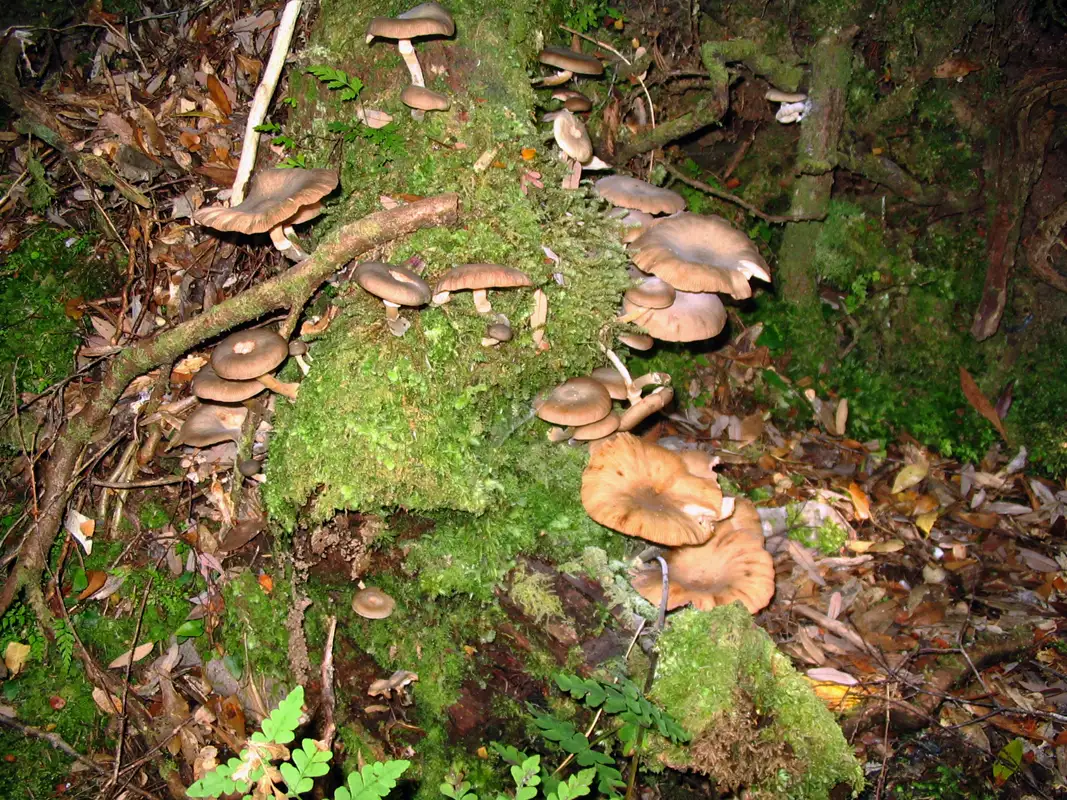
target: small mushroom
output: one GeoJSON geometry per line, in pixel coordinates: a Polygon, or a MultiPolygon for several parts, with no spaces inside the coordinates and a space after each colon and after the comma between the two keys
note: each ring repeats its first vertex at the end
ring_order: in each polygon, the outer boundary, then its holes
{"type": "Polygon", "coordinates": [[[576,377],[568,380],[535,402],[535,412],[538,417],[552,424],[563,426],[580,426],[598,422],[611,412],[611,397],[604,385],[590,377],[576,377]]]}
{"type": "Polygon", "coordinates": [[[305,359],[305,355],[309,360],[308,351],[308,346],[305,342],[293,339],[289,341],[288,348],[290,356],[294,357],[303,375],[306,376],[310,373],[310,367],[305,359]]]}
{"type": "Polygon", "coordinates": [[[372,697],[383,697],[388,699],[392,697],[392,692],[396,691],[403,701],[405,687],[419,679],[416,673],[405,670],[396,670],[389,678],[376,680],[369,686],[367,694],[372,697]]]}
{"type": "Polygon", "coordinates": [[[624,297],[632,303],[645,309],[660,309],[670,307],[675,300],[676,294],[674,287],[662,280],[655,277],[650,277],[643,280],[636,286],[626,291],[624,297]]]}
{"type": "Polygon", "coordinates": [[[383,619],[388,617],[392,614],[395,607],[395,602],[393,598],[379,589],[372,587],[367,587],[357,592],[353,597],[352,606],[353,611],[360,616],[369,619],[383,619]]]}
{"type": "Polygon", "coordinates": [[[241,460],[237,465],[239,473],[245,477],[251,477],[258,474],[262,468],[262,461],[252,458],[241,460]]]}
{"type": "Polygon", "coordinates": [[[394,336],[403,336],[410,326],[410,322],[399,317],[399,309],[402,305],[411,307],[424,305],[429,302],[431,295],[429,287],[415,272],[403,266],[395,266],[378,262],[365,262],[360,264],[355,273],[356,280],[363,289],[382,300],[386,310],[387,327],[394,336]]]}
{"type": "Polygon", "coordinates": [[[765,93],[765,99],[781,104],[776,113],[775,117],[778,122],[785,124],[801,121],[810,109],[810,102],[805,93],[791,93],[772,88],[765,93]]]}
{"type": "Polygon", "coordinates": [[[532,286],[532,282],[526,274],[516,269],[495,264],[480,263],[457,266],[440,276],[433,290],[433,304],[442,305],[449,301],[451,292],[467,290],[472,290],[475,307],[479,313],[487,314],[492,312],[492,307],[488,299],[488,290],[532,286]]]}
{"type": "Polygon", "coordinates": [[[487,347],[496,347],[503,343],[510,341],[513,337],[513,331],[506,316],[502,315],[497,315],[498,321],[488,326],[487,331],[487,336],[483,338],[481,344],[487,347]]]}
{"type": "Polygon", "coordinates": [[[211,366],[219,377],[232,381],[257,381],[272,391],[295,400],[299,384],[280,382],[269,373],[280,365],[288,355],[288,344],[281,336],[267,327],[232,333],[212,351],[211,366]]]}
{"type": "Polygon", "coordinates": [[[592,143],[584,124],[571,112],[563,110],[553,120],[553,136],[560,149],[567,156],[580,164],[590,160],[593,155],[592,143]]]}
{"type": "Polygon", "coordinates": [[[241,429],[247,417],[248,412],[247,408],[204,403],[198,406],[184,422],[178,436],[168,447],[169,450],[182,444],[200,448],[228,441],[237,441],[241,435],[241,429]]]}
{"type": "Polygon", "coordinates": [[[564,89],[559,89],[552,93],[552,98],[563,102],[563,108],[568,111],[575,113],[587,112],[591,110],[592,106],[592,102],[587,96],[580,92],[574,90],[564,89]]]}
{"type": "Polygon", "coordinates": [[[450,108],[451,102],[447,96],[433,91],[421,86],[410,85],[401,92],[401,100],[412,109],[412,117],[418,120],[422,119],[427,111],[445,111],[450,108]]]}
{"type": "Polygon", "coordinates": [[[271,169],[259,173],[253,178],[251,189],[242,203],[231,208],[217,206],[199,209],[192,217],[196,222],[216,230],[253,234],[268,232],[275,247],[294,260],[302,260],[307,255],[286,237],[285,228],[313,218],[321,209],[320,201],[337,187],[338,179],[337,172],[327,169],[271,169]]]}
{"type": "Polygon", "coordinates": [[[597,193],[615,206],[639,210],[651,214],[673,214],[684,210],[686,206],[684,198],[674,191],[654,185],[632,177],[614,175],[597,180],[594,186],[597,193]]]}
{"type": "Polygon", "coordinates": [[[394,18],[377,17],[372,20],[367,29],[366,40],[368,44],[376,37],[396,41],[400,52],[410,74],[412,85],[420,87],[425,87],[423,74],[412,43],[412,39],[434,36],[452,36],[455,31],[454,21],[448,11],[435,2],[425,2],[394,18]]]}
{"type": "Polygon", "coordinates": [[[591,76],[598,76],[604,74],[604,67],[602,62],[596,58],[571,49],[555,46],[551,46],[542,50],[539,56],[539,61],[544,64],[555,67],[559,70],[555,75],[539,80],[540,84],[544,86],[558,86],[570,79],[575,74],[591,76]]]}
{"type": "Polygon", "coordinates": [[[257,380],[247,380],[235,381],[221,378],[208,363],[198,371],[192,381],[193,395],[202,400],[212,400],[224,403],[238,403],[251,398],[267,388],[257,380]]]}
{"type": "Polygon", "coordinates": [[[634,350],[643,351],[649,351],[654,345],[654,339],[650,336],[646,334],[634,333],[620,333],[618,336],[619,341],[634,350]]]}

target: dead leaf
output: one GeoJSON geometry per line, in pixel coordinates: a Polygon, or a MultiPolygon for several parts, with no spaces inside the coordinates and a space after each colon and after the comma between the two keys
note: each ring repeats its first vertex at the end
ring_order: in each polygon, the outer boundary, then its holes
{"type": "Polygon", "coordinates": [[[885,541],[875,543],[867,549],[867,552],[876,553],[891,553],[900,551],[907,545],[901,540],[896,538],[885,541]]]}
{"type": "Polygon", "coordinates": [[[104,713],[110,715],[118,714],[122,706],[121,700],[117,697],[98,687],[94,687],[92,691],[92,698],[100,710],[104,713]]]}
{"type": "Polygon", "coordinates": [[[897,494],[915,486],[923,480],[928,475],[929,464],[924,461],[909,464],[900,470],[895,479],[891,490],[892,494],[897,494]]]}
{"type": "Polygon", "coordinates": [[[931,532],[932,528],[938,517],[938,512],[934,511],[921,514],[915,519],[916,526],[928,536],[931,532]]]}
{"type": "Polygon", "coordinates": [[[75,538],[86,554],[91,554],[92,548],[92,538],[95,528],[95,520],[82,514],[72,507],[68,511],[64,523],[64,528],[75,538]]]}
{"type": "Polygon", "coordinates": [[[521,151],[521,156],[523,160],[528,161],[532,160],[536,155],[537,151],[533,148],[523,148],[521,151]]]}
{"type": "Polygon", "coordinates": [[[977,412],[994,426],[998,433],[1005,442],[1010,444],[1008,437],[999,416],[991,402],[984,395],[968,371],[960,366],[959,371],[961,388],[967,400],[977,412]]]}
{"type": "Polygon", "coordinates": [[[101,570],[88,570],[86,573],[88,583],[85,589],[77,595],[77,600],[80,601],[87,599],[98,591],[105,585],[107,578],[107,573],[101,570]]]}
{"type": "Polygon", "coordinates": [[[15,641],[10,641],[5,649],[4,656],[4,662],[10,676],[13,677],[19,673],[23,668],[30,654],[31,646],[15,641]]]}
{"type": "Polygon", "coordinates": [[[137,662],[143,659],[151,653],[155,646],[155,642],[145,642],[131,651],[127,651],[116,658],[108,666],[109,669],[125,668],[128,664],[137,662]]]}
{"type": "Polygon", "coordinates": [[[981,65],[963,58],[949,58],[939,64],[934,68],[933,73],[934,77],[941,79],[961,79],[970,73],[982,69],[981,65]]]}
{"type": "Polygon", "coordinates": [[[857,483],[851,482],[848,488],[849,494],[852,501],[857,519],[862,520],[870,519],[870,505],[868,496],[857,483]]]}

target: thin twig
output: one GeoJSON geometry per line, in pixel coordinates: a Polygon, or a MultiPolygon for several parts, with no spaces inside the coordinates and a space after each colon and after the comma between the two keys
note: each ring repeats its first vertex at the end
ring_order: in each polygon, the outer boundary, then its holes
{"type": "Polygon", "coordinates": [[[321,671],[322,686],[321,699],[323,708],[324,722],[321,740],[326,750],[330,750],[336,731],[336,727],[334,719],[335,698],[333,682],[334,678],[333,650],[337,619],[334,615],[327,618],[328,628],[321,671]]]}
{"type": "Polygon", "coordinates": [[[172,475],[158,478],[134,482],[115,481],[100,479],[93,479],[91,483],[95,486],[108,489],[124,490],[133,489],[155,487],[180,483],[186,480],[186,476],[176,476],[172,475]]]}
{"type": "Polygon", "coordinates": [[[664,160],[663,165],[667,171],[680,181],[694,188],[723,200],[739,206],[758,218],[770,223],[784,223],[824,219],[825,215],[792,215],[784,216],[768,214],[734,194],[717,188],[686,175],[668,162],[664,160]]]}

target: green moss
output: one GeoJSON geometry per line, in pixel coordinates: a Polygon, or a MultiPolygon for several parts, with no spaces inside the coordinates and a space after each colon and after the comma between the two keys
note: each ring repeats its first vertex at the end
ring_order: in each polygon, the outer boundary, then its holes
{"type": "MultiPolygon", "coordinates": [[[[270,593],[266,592],[251,571],[244,571],[225,585],[223,591],[224,612],[221,626],[223,652],[233,659],[239,670],[251,668],[257,676],[266,675],[283,678],[288,675],[289,634],[285,626],[289,610],[290,584],[284,575],[273,574],[273,587],[270,593]],[[246,664],[246,656],[252,660],[252,664],[246,664]]],[[[197,646],[206,647],[210,644],[204,636],[197,646]]]]}
{"type": "Polygon", "coordinates": [[[840,525],[828,518],[817,528],[791,525],[787,537],[817,550],[824,555],[837,555],[848,540],[848,532],[840,525]]]}
{"type": "MultiPolygon", "coordinates": [[[[660,658],[652,696],[694,736],[693,753],[700,753],[700,743],[726,738],[743,701],[759,719],[759,743],[769,751],[784,740],[792,750],[792,772],[775,775],[774,785],[750,787],[766,796],[797,798],[827,798],[838,783],[851,784],[856,793],[863,785],[862,771],[834,718],[764,631],[753,624],[750,615],[738,603],[708,612],[685,610],[674,615],[659,641],[660,658]]],[[[691,758],[683,751],[669,751],[669,758],[688,762],[691,758]]]]}
{"type": "Polygon", "coordinates": [[[171,521],[171,517],[168,511],[164,508],[162,504],[154,500],[149,500],[141,504],[138,514],[138,518],[142,526],[149,529],[154,529],[161,528],[171,521]]]}
{"type": "Polygon", "coordinates": [[[522,610],[525,615],[536,623],[540,624],[554,617],[562,617],[564,613],[561,600],[552,587],[552,580],[549,575],[537,572],[530,572],[523,564],[513,572],[509,595],[522,610]]]}

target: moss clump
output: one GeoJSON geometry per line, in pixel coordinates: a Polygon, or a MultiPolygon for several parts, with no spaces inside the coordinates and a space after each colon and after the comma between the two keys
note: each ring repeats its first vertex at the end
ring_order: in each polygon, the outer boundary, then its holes
{"type": "Polygon", "coordinates": [[[756,796],[815,799],[828,797],[837,784],[850,784],[856,793],[863,785],[862,770],[833,717],[764,631],[753,624],[750,616],[739,603],[705,612],[687,609],[674,615],[659,641],[660,658],[652,696],[694,736],[691,751],[666,748],[662,754],[666,761],[710,772],[713,764],[729,765],[733,772],[731,783],[747,785],[756,796]],[[752,753],[749,761],[756,783],[737,771],[739,766],[716,743],[731,743],[752,753]],[[756,740],[734,741],[729,732],[750,728],[756,740]],[[772,775],[762,774],[768,762],[777,765],[772,775]],[[789,745],[787,753],[781,746],[782,741],[789,745]]]}
{"type": "Polygon", "coordinates": [[[509,594],[526,616],[540,624],[553,617],[561,617],[563,613],[562,603],[552,586],[552,580],[549,575],[536,572],[530,572],[525,565],[520,565],[513,574],[509,594]]]}

